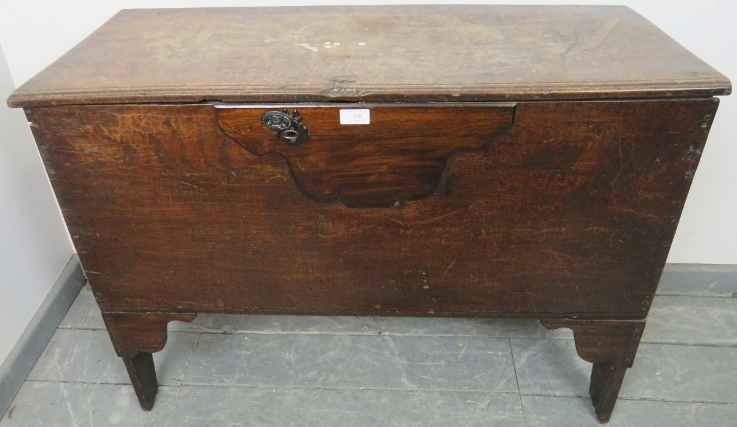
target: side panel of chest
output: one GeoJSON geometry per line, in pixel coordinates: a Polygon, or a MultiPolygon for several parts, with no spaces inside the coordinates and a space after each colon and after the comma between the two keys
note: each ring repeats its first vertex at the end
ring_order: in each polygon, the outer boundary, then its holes
{"type": "MultiPolygon", "coordinates": [[[[96,297],[103,310],[174,310],[269,313],[424,315],[439,316],[568,315],[643,318],[647,312],[718,102],[714,99],[599,102],[536,102],[516,104],[512,124],[465,150],[445,150],[438,172],[422,191],[387,207],[354,207],[333,199],[320,200],[307,194],[293,163],[281,151],[254,153],[226,128],[213,105],[66,106],[26,110],[59,202],[96,297]]],[[[473,140],[466,129],[447,131],[447,140],[454,144],[464,135],[473,140]]],[[[484,123],[465,123],[487,133],[484,123]]],[[[310,176],[319,185],[321,175],[310,176]]]]}

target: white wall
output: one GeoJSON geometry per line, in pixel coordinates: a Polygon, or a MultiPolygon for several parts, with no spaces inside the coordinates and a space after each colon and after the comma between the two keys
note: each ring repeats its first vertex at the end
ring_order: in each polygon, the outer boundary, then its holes
{"type": "MultiPolygon", "coordinates": [[[[11,110],[3,102],[0,106],[0,364],[3,361],[41,304],[72,255],[73,249],[24,115],[21,110],[11,110]]],[[[5,59],[0,48],[0,98],[6,99],[14,88],[5,59]]]]}

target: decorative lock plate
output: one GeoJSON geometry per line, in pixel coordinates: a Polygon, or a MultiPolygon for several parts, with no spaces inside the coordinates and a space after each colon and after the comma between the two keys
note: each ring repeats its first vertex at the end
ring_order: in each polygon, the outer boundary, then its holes
{"type": "Polygon", "coordinates": [[[263,124],[276,132],[281,141],[289,145],[298,145],[303,142],[308,137],[308,129],[303,125],[301,116],[296,108],[291,115],[286,108],[281,111],[268,111],[263,114],[261,118],[263,124]]]}

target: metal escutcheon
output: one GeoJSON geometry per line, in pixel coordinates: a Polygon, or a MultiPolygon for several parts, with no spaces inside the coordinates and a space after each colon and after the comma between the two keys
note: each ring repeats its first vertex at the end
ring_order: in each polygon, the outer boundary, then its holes
{"type": "Polygon", "coordinates": [[[275,131],[281,141],[291,146],[295,146],[301,144],[307,138],[308,134],[307,128],[303,125],[301,116],[296,108],[290,116],[287,109],[280,111],[268,111],[263,114],[261,119],[264,125],[275,131]]]}

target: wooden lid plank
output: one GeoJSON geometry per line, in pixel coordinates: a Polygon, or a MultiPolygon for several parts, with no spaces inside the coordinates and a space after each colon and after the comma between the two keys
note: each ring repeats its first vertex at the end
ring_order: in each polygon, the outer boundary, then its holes
{"type": "Polygon", "coordinates": [[[731,93],[730,81],[635,12],[622,6],[494,6],[490,5],[361,6],[123,10],[70,51],[15,91],[7,102],[12,107],[76,104],[195,102],[206,100],[233,102],[303,102],[348,101],[354,102],[489,101],[552,99],[658,98],[724,95],[731,93]]]}

